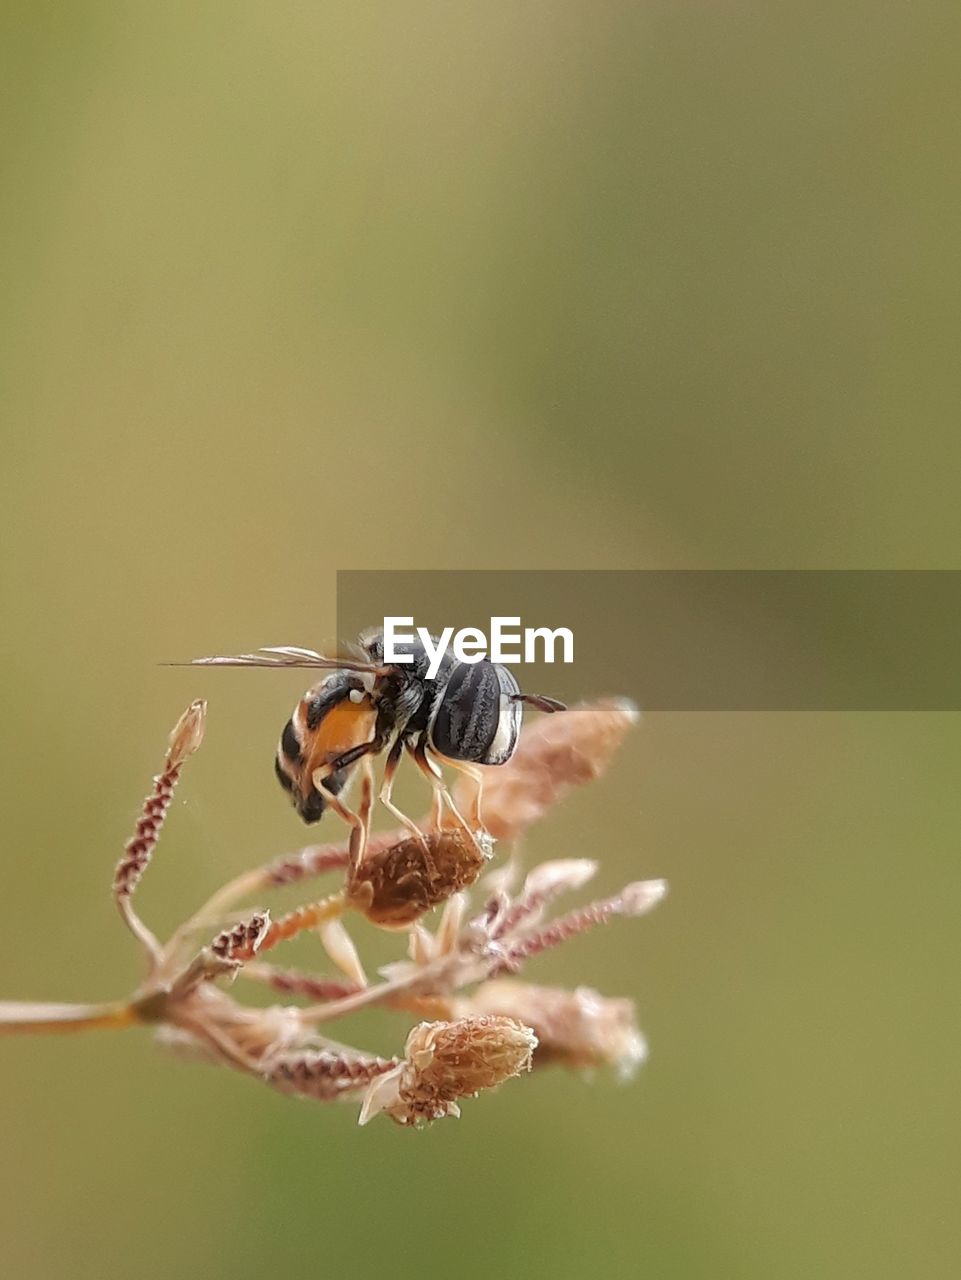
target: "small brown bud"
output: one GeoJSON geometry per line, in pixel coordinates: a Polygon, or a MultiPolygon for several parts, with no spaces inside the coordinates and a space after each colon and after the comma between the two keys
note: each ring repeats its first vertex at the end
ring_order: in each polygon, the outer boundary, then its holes
{"type": "Polygon", "coordinates": [[[476,842],[461,828],[425,832],[426,846],[415,837],[408,837],[383,849],[376,849],[368,853],[348,888],[348,904],[363,914],[373,923],[384,928],[406,928],[429,910],[475,882],[486,864],[490,853],[484,851],[489,840],[479,833],[476,842]]]}
{"type": "Polygon", "coordinates": [[[183,714],[170,735],[167,762],[167,768],[180,767],[187,758],[196,752],[202,743],[204,735],[207,704],[205,700],[200,699],[194,701],[183,714]]]}
{"type": "Polygon", "coordinates": [[[521,1020],[536,1032],[538,1043],[534,1060],[536,1065],[557,1062],[574,1070],[612,1065],[622,1079],[629,1079],[647,1056],[646,1044],[636,1024],[634,1002],[624,998],[606,998],[590,988],[580,987],[573,991],[522,983],[508,978],[484,983],[469,997],[458,1002],[458,1011],[472,1015],[494,1014],[521,1020]]]}
{"type": "Polygon", "coordinates": [[[470,1096],[529,1070],[537,1040],[530,1028],[512,1018],[497,1016],[471,1016],[448,1022],[419,1023],[409,1034],[405,1050],[405,1061],[399,1067],[375,1080],[369,1089],[360,1118],[361,1125],[383,1110],[401,1125],[416,1125],[448,1116],[458,1116],[457,1099],[470,1096]]]}

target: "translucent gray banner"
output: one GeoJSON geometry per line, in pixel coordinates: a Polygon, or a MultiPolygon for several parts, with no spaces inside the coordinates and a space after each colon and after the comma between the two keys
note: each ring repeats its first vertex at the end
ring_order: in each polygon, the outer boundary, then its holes
{"type": "Polygon", "coordinates": [[[338,635],[348,640],[389,616],[406,616],[437,634],[445,627],[475,627],[489,635],[492,616],[520,618],[522,627],[570,628],[574,637],[574,663],[522,663],[511,667],[523,689],[572,701],[608,692],[630,696],[645,710],[710,711],[809,710],[961,710],[961,571],[348,571],[337,572],[338,635]]]}

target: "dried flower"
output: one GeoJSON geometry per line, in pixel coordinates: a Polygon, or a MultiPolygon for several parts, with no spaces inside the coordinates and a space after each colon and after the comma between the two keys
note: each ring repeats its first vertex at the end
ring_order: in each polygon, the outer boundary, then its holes
{"type": "Polygon", "coordinates": [[[529,1070],[537,1040],[530,1028],[512,1018],[496,1016],[468,1017],[449,1022],[422,1022],[411,1031],[405,1047],[405,1061],[393,1071],[377,1078],[371,1085],[365,1099],[359,1122],[363,1125],[382,1110],[401,1125],[415,1125],[460,1114],[456,1099],[472,1096],[529,1070]]]}
{"type": "Polygon", "coordinates": [[[489,839],[481,834],[474,840],[460,827],[426,832],[424,841],[409,837],[385,848],[369,851],[348,888],[347,902],[374,923],[385,928],[405,928],[427,912],[475,882],[486,864],[492,850],[489,839]],[[490,852],[483,851],[482,840],[487,841],[490,852]]]}
{"type": "Polygon", "coordinates": [[[534,1058],[535,1066],[556,1062],[575,1069],[613,1066],[621,1079],[629,1079],[646,1057],[646,1044],[637,1026],[633,1001],[621,998],[605,998],[589,987],[579,987],[573,991],[523,983],[510,979],[496,979],[483,984],[470,996],[457,1002],[457,1011],[464,1015],[494,1014],[514,1018],[530,1026],[537,1035],[538,1043],[534,1058]]]}
{"type": "MultiPolygon", "coordinates": [[[[606,999],[584,986],[571,992],[499,978],[517,972],[532,958],[616,916],[638,916],[664,897],[664,881],[645,880],[552,919],[551,907],[560,895],[579,892],[598,870],[591,858],[552,859],[531,870],[517,892],[511,873],[489,875],[480,887],[487,899],[470,911],[468,894],[487,864],[493,841],[485,835],[474,838],[460,826],[426,823],[422,840],[404,830],[346,842],[314,846],[246,872],[222,887],[162,944],[134,912],[132,897],[155,848],[181,769],[202,740],[206,704],[196,701],[177,722],[164,763],[115,873],[114,891],[119,911],[144,950],[149,976],[129,999],[96,1006],[0,1002],[0,1032],[43,1031],[150,1024],[161,1041],[207,1061],[229,1066],[282,1091],[323,1102],[363,1095],[362,1123],[383,1110],[401,1125],[415,1126],[458,1113],[458,1101],[529,1070],[533,1060],[584,1068],[609,1063],[626,1076],[645,1056],[631,1001],[606,999]],[[322,1025],[374,1005],[421,1018],[408,1036],[403,1058],[382,1058],[325,1038],[322,1025]],[[343,915],[353,909],[377,927],[407,932],[407,958],[383,966],[378,980],[370,984],[343,915]],[[239,904],[278,887],[337,872],[341,880],[326,897],[304,903],[272,920],[266,909],[241,911],[239,904]],[[263,955],[289,939],[311,935],[343,976],[303,975],[264,964],[263,955]],[[247,1007],[235,994],[246,978],[313,1003],[247,1007]],[[433,931],[425,924],[428,910],[444,907],[433,931]]],[[[476,790],[464,806],[501,838],[512,838],[545,813],[567,788],[599,776],[636,715],[628,704],[610,700],[540,720],[523,732],[515,755],[506,765],[485,771],[484,811],[478,812],[476,790]]],[[[363,811],[373,795],[369,776],[364,777],[363,811]]]]}

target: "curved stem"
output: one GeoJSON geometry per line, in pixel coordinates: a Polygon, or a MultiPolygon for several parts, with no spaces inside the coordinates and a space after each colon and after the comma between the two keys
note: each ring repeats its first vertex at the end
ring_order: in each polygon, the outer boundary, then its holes
{"type": "Polygon", "coordinates": [[[133,935],[140,943],[148,960],[148,968],[152,974],[163,960],[163,951],[158,939],[140,918],[133,906],[129,897],[119,895],[116,899],[118,908],[122,918],[133,935]]]}
{"type": "Polygon", "coordinates": [[[215,923],[243,897],[260,892],[270,887],[271,881],[267,869],[258,868],[242,873],[216,891],[188,920],[178,927],[164,948],[165,961],[175,960],[178,949],[192,934],[215,923]]]}
{"type": "Polygon", "coordinates": [[[365,1007],[385,1002],[398,995],[407,993],[425,980],[422,971],[409,977],[387,981],[373,987],[368,987],[345,997],[304,1007],[301,1011],[302,1020],[308,1024],[315,1024],[335,1019],[365,1007]]]}

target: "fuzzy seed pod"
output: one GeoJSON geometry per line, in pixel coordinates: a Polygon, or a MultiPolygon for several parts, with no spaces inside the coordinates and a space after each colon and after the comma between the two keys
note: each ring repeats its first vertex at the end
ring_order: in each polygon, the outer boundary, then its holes
{"type": "Polygon", "coordinates": [[[415,837],[408,837],[386,848],[369,852],[348,888],[347,903],[377,925],[389,929],[406,928],[432,908],[447,901],[452,895],[468,887],[477,880],[490,855],[484,851],[489,843],[483,835],[477,835],[481,848],[460,828],[425,832],[426,846],[415,837]]]}
{"type": "Polygon", "coordinates": [[[537,1038],[530,1028],[512,1018],[496,1016],[471,1016],[448,1022],[421,1023],[410,1032],[405,1049],[405,1060],[399,1067],[371,1082],[360,1118],[361,1125],[383,1110],[401,1125],[417,1125],[448,1116],[460,1115],[456,1100],[495,1086],[530,1069],[537,1038]]]}

